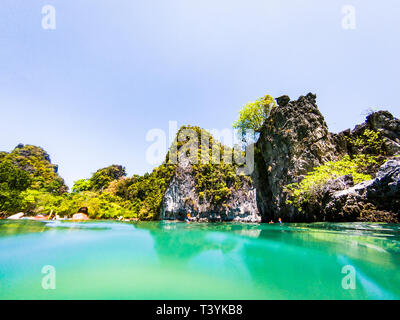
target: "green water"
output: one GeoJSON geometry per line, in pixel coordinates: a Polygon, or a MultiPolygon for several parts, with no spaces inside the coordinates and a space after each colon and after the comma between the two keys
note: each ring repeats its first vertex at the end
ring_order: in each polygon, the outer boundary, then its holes
{"type": "Polygon", "coordinates": [[[0,299],[400,299],[400,225],[350,223],[346,224],[286,224],[282,225],[234,224],[190,224],[170,222],[148,222],[134,223],[112,222],[88,222],[80,223],[1,220],[0,225],[0,299]],[[42,274],[42,268],[48,264],[55,268],[55,290],[42,289],[42,279],[49,274],[42,274]],[[342,268],[348,264],[355,269],[355,289],[344,289],[342,268]]]}

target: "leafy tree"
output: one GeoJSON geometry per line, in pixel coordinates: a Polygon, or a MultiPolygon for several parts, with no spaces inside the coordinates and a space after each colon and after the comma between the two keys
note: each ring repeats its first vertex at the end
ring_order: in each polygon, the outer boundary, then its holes
{"type": "Polygon", "coordinates": [[[128,198],[132,204],[132,208],[136,215],[142,220],[153,220],[158,218],[161,208],[163,197],[175,170],[176,166],[169,164],[162,164],[162,165],[154,169],[152,173],[146,174],[142,177],[136,176],[132,179],[128,188],[128,198]]]}
{"type": "Polygon", "coordinates": [[[124,167],[119,165],[111,165],[111,166],[104,168],[100,169],[94,173],[90,180],[92,187],[93,190],[101,191],[109,186],[109,185],[113,180],[117,180],[126,176],[126,172],[124,167]]]}
{"type": "Polygon", "coordinates": [[[60,207],[67,197],[60,195],[55,195],[43,190],[29,189],[21,193],[21,205],[20,209],[28,214],[48,214],[51,212],[60,213],[60,207]]]}
{"type": "Polygon", "coordinates": [[[276,107],[276,103],[273,97],[269,95],[263,97],[256,100],[257,101],[247,103],[239,112],[239,118],[233,125],[234,129],[238,129],[241,136],[245,135],[248,130],[252,130],[255,132],[259,132],[265,120],[269,115],[272,109],[276,107]]]}
{"type": "Polygon", "coordinates": [[[0,184],[10,189],[18,191],[23,191],[27,189],[30,185],[31,181],[30,175],[16,166],[10,161],[5,161],[0,163],[0,184]]]}
{"type": "Polygon", "coordinates": [[[126,172],[124,167],[119,165],[111,165],[111,166],[100,169],[95,172],[90,179],[81,179],[75,182],[72,191],[76,193],[87,191],[99,191],[101,192],[108,188],[112,182],[116,181],[125,177],[126,177],[126,172]]]}
{"type": "Polygon", "coordinates": [[[10,161],[4,161],[0,163],[0,211],[13,213],[16,211],[18,211],[21,205],[21,200],[20,193],[25,190],[29,187],[31,183],[31,179],[28,173],[20,169],[16,166],[10,161]]]}
{"type": "Polygon", "coordinates": [[[90,191],[93,187],[91,181],[86,179],[81,179],[79,180],[74,182],[74,187],[73,185],[72,191],[73,193],[77,193],[86,191],[90,191]]]}

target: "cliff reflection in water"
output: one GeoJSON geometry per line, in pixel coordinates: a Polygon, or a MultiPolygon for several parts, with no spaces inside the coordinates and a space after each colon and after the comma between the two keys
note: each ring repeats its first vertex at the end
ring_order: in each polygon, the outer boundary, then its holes
{"type": "Polygon", "coordinates": [[[11,221],[1,220],[0,225],[0,279],[3,289],[0,293],[0,298],[55,299],[263,299],[391,299],[400,297],[400,245],[399,226],[379,224],[272,224],[204,223],[154,222],[126,222],[93,221],[78,223],[66,221],[45,222],[41,221],[11,221]],[[53,265],[57,270],[57,290],[51,291],[39,290],[42,276],[40,270],[45,265],[53,265]],[[356,271],[357,290],[343,290],[342,285],[342,267],[352,265],[356,271]]]}

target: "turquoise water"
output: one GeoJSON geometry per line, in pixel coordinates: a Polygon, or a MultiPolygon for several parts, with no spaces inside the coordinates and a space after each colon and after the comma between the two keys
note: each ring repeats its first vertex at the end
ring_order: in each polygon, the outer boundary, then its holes
{"type": "Polygon", "coordinates": [[[102,221],[75,223],[64,221],[49,222],[21,220],[17,221],[0,220],[0,299],[400,299],[400,225],[348,223],[344,224],[333,223],[268,225],[250,224],[190,224],[171,222],[149,222],[131,223],[102,221]],[[342,282],[345,275],[342,271],[343,266],[352,266],[354,271],[355,289],[343,289],[342,282]],[[52,279],[55,289],[43,290],[42,280],[50,274],[42,272],[42,268],[49,265],[54,267],[55,275],[52,279]]]}

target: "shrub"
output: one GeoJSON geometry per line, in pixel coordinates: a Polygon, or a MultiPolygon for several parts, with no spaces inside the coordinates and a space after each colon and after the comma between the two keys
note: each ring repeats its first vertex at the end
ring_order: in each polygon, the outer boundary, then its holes
{"type": "Polygon", "coordinates": [[[126,176],[126,172],[124,167],[119,165],[111,165],[111,166],[104,168],[100,169],[94,173],[92,177],[90,179],[90,185],[92,190],[101,191],[108,187],[111,182],[119,179],[126,176]]]}
{"type": "Polygon", "coordinates": [[[85,179],[81,179],[79,180],[74,182],[74,187],[73,185],[72,192],[74,193],[78,193],[86,191],[90,191],[93,187],[93,186],[90,180],[85,179]]]}
{"type": "Polygon", "coordinates": [[[387,155],[387,149],[383,138],[381,132],[373,130],[365,129],[361,135],[354,137],[347,137],[347,141],[349,145],[353,152],[367,154],[376,155],[380,155],[382,156],[387,155]]]}
{"type": "Polygon", "coordinates": [[[312,201],[318,201],[322,191],[328,182],[348,175],[351,175],[355,184],[372,179],[371,174],[386,161],[387,149],[383,138],[380,132],[367,129],[357,136],[351,136],[346,138],[351,151],[356,154],[352,156],[346,155],[341,160],[334,162],[328,162],[316,168],[307,174],[301,182],[288,185],[285,190],[289,192],[289,198],[286,202],[295,206],[301,211],[306,205],[312,201]]]}
{"type": "Polygon", "coordinates": [[[368,166],[380,164],[375,156],[367,155],[359,155],[352,158],[349,156],[344,156],[340,161],[334,162],[328,162],[314,169],[313,171],[309,172],[301,182],[288,185],[286,188],[290,195],[289,200],[287,200],[287,204],[292,204],[301,211],[304,206],[312,200],[314,200],[318,198],[322,190],[329,181],[348,175],[351,175],[355,184],[372,179],[371,175],[363,173],[368,166]]]}

